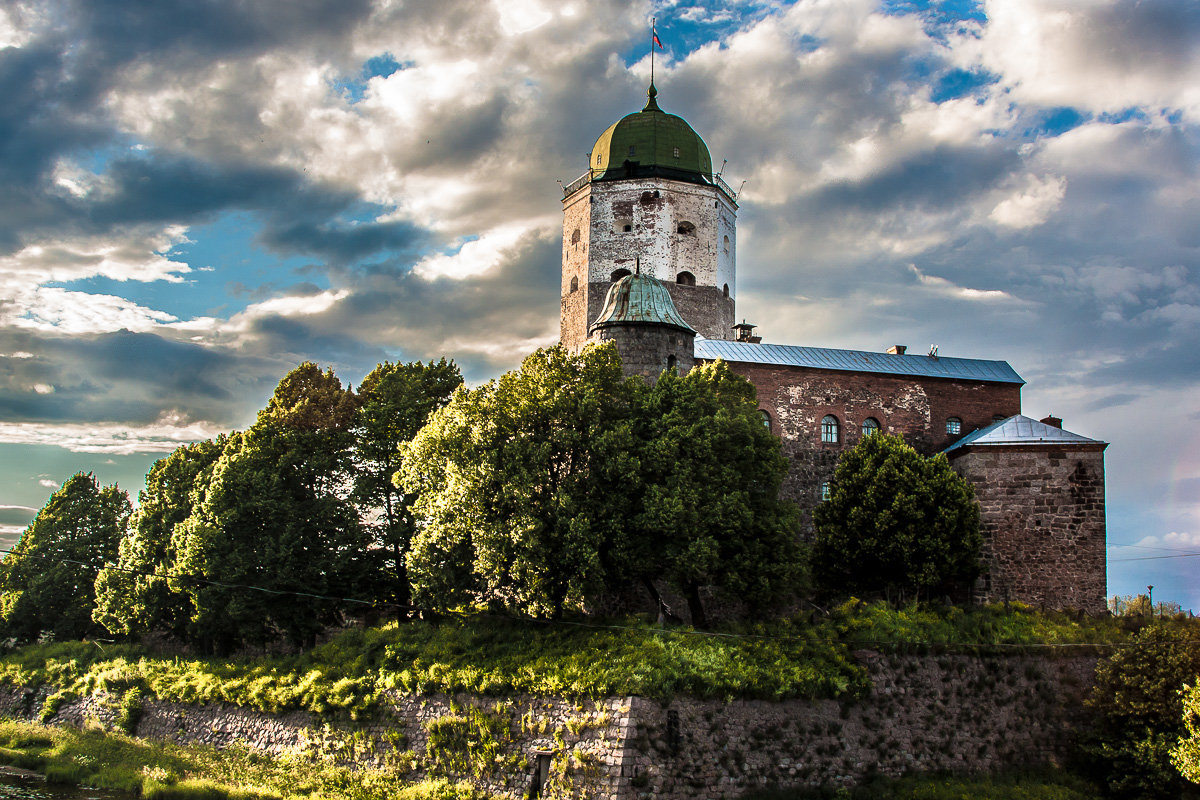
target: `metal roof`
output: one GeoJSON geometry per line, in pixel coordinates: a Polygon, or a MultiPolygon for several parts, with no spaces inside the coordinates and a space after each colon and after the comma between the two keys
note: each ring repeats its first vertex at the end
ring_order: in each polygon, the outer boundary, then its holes
{"type": "Polygon", "coordinates": [[[973,432],[959,440],[943,452],[949,452],[968,445],[977,446],[1090,444],[1107,444],[1039,421],[1023,415],[1015,415],[973,432]]]}
{"type": "Polygon", "coordinates": [[[772,344],[761,344],[698,338],[695,343],[696,359],[714,360],[720,358],[726,361],[859,372],[1023,384],[1023,380],[1007,362],[986,360],[919,355],[908,355],[772,344]]]}
{"type": "Polygon", "coordinates": [[[666,287],[656,279],[636,273],[622,277],[610,287],[602,310],[597,319],[589,328],[593,329],[622,324],[655,324],[672,326],[691,333],[695,332],[680,315],[666,287]]]}

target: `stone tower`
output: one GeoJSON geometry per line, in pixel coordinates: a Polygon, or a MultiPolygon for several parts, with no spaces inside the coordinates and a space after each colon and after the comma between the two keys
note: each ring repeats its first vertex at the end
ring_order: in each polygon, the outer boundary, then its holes
{"type": "Polygon", "coordinates": [[[662,282],[686,324],[707,339],[731,339],[735,315],[736,204],[733,191],[712,170],[711,156],[703,140],[683,118],[663,112],[657,105],[655,87],[651,83],[645,108],[619,120],[601,134],[589,155],[589,171],[564,189],[564,221],[561,291],[560,341],[571,352],[579,352],[588,340],[592,323],[598,319],[610,287],[640,264],[640,275],[662,282]]]}
{"type": "Polygon", "coordinates": [[[614,342],[620,354],[625,375],[640,375],[653,385],[664,369],[677,368],[682,375],[694,366],[694,346],[695,332],[682,318],[674,305],[666,284],[636,272],[612,283],[599,317],[590,327],[590,342],[614,342]]]}

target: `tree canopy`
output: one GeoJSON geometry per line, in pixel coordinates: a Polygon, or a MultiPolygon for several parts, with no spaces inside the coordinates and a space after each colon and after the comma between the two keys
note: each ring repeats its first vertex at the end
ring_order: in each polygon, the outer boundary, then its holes
{"type": "Polygon", "coordinates": [[[405,605],[409,603],[407,556],[416,527],[411,507],[416,495],[400,490],[392,478],[401,466],[400,446],[414,437],[434,410],[444,405],[462,382],[461,372],[454,363],[442,358],[439,362],[381,363],[364,378],[357,391],[359,405],[354,422],[355,438],[352,497],[362,512],[377,552],[381,556],[379,593],[386,599],[405,605]]]}
{"type": "Polygon", "coordinates": [[[813,575],[819,586],[831,594],[883,595],[891,599],[948,592],[968,586],[979,574],[982,539],[973,487],[951,469],[944,455],[926,458],[898,437],[878,433],[866,437],[840,457],[827,499],[814,509],[815,536],[812,557],[813,575]]]}
{"type": "Polygon", "coordinates": [[[777,497],[785,466],[778,442],[760,423],[751,386],[721,363],[698,368],[681,377],[668,370],[651,389],[640,379],[625,379],[614,347],[594,345],[575,357],[559,347],[536,351],[518,369],[474,390],[458,392],[405,449],[399,480],[406,490],[420,493],[414,509],[422,524],[413,542],[410,573],[418,601],[431,604],[490,603],[551,618],[603,591],[660,578],[674,582],[688,595],[695,622],[705,621],[698,591],[703,586],[719,586],[753,603],[767,602],[786,591],[798,570],[794,510],[777,497]]]}
{"type": "MultiPolygon", "coordinates": [[[[1200,630],[1189,620],[1155,622],[1134,635],[1131,647],[1119,650],[1097,665],[1093,693],[1088,703],[1100,716],[1098,729],[1083,742],[1083,749],[1112,797],[1133,800],[1164,800],[1178,798],[1185,785],[1172,763],[1172,749],[1179,747],[1180,737],[1185,734],[1185,704],[1180,692],[1185,684],[1196,684],[1200,673],[1200,630]]],[[[1185,745],[1183,754],[1190,752],[1185,745]]]]}
{"type": "Polygon", "coordinates": [[[54,492],[0,566],[0,618],[8,635],[26,639],[36,638],[41,632],[50,632],[57,638],[79,638],[92,634],[97,628],[90,617],[94,602],[94,585],[99,569],[116,556],[118,544],[130,512],[130,504],[126,494],[115,486],[100,487],[92,474],[76,473],[54,492]]]}
{"type": "Polygon", "coordinates": [[[168,456],[155,462],[146,476],[146,487],[139,495],[139,503],[120,542],[116,563],[101,569],[96,581],[95,620],[113,633],[130,634],[156,630],[183,637],[194,610],[186,594],[172,589],[168,576],[177,568],[178,544],[175,534],[176,526],[192,514],[207,489],[213,469],[225,445],[226,437],[181,446],[168,456]]]}
{"type": "Polygon", "coordinates": [[[1182,719],[1184,727],[1184,734],[1173,749],[1171,754],[1172,762],[1185,778],[1195,784],[1200,784],[1200,672],[1191,685],[1182,687],[1182,719]]]}

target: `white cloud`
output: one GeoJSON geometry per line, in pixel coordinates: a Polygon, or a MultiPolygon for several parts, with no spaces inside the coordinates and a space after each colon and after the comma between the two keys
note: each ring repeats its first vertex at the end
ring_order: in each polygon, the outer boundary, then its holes
{"type": "Polygon", "coordinates": [[[1047,219],[1059,206],[1065,193],[1067,181],[1063,177],[1026,175],[1022,187],[995,206],[989,215],[990,219],[999,224],[1011,228],[1030,228],[1043,224],[1047,219]]]}
{"type": "Polygon", "coordinates": [[[122,281],[181,283],[191,269],[188,264],[172,260],[165,255],[172,247],[188,241],[184,225],[170,225],[163,228],[98,237],[66,237],[40,240],[27,244],[14,254],[0,258],[0,281],[12,286],[26,287],[53,282],[63,282],[99,277],[122,281]]]}
{"type": "Polygon", "coordinates": [[[59,483],[53,480],[49,479],[40,479],[38,482],[39,485],[45,488],[57,489],[60,485],[59,483]]]}
{"type": "MultiPolygon", "coordinates": [[[[119,455],[170,452],[182,444],[213,438],[229,429],[206,422],[189,422],[177,413],[167,412],[154,423],[142,426],[131,426],[114,423],[72,424],[0,422],[0,444],[40,445],[60,447],[72,452],[119,455]]],[[[44,479],[38,483],[47,488],[58,488],[59,483],[44,479]]]]}
{"type": "Polygon", "coordinates": [[[920,285],[930,290],[936,294],[961,300],[991,302],[1003,301],[1008,302],[1014,302],[1018,300],[1007,292],[1000,290],[983,290],[958,286],[944,278],[925,274],[914,265],[910,265],[909,269],[916,277],[920,285]]]}
{"type": "Polygon", "coordinates": [[[1157,114],[1163,109],[1178,109],[1195,119],[1200,115],[1200,44],[1195,35],[1193,10],[1189,3],[1133,2],[1126,0],[1094,0],[1085,4],[1070,0],[989,0],[986,6],[987,23],[956,43],[959,55],[977,59],[983,67],[1001,77],[1001,85],[1014,101],[1049,107],[1068,106],[1094,112],[1119,112],[1133,106],[1157,114]]]}
{"type": "Polygon", "coordinates": [[[463,243],[454,254],[439,254],[425,258],[414,267],[414,271],[423,278],[430,280],[443,276],[461,280],[467,278],[482,275],[497,268],[511,251],[529,232],[523,225],[512,225],[489,231],[478,239],[463,243]]]}
{"type": "Polygon", "coordinates": [[[21,328],[72,334],[81,334],[110,332],[124,329],[136,332],[148,331],[164,323],[178,321],[173,315],[145,307],[118,296],[40,287],[30,292],[19,293],[16,303],[0,306],[0,324],[21,328]]]}
{"type": "Polygon", "coordinates": [[[1200,550],[1200,531],[1188,532],[1172,531],[1162,536],[1147,536],[1137,542],[1138,547],[1173,549],[1200,550]]]}

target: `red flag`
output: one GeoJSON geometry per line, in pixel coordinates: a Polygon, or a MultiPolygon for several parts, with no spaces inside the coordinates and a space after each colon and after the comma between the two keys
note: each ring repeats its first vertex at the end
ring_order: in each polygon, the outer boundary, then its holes
{"type": "Polygon", "coordinates": [[[656,31],[656,27],[652,26],[652,34],[653,44],[661,49],[665,49],[656,31]]]}

